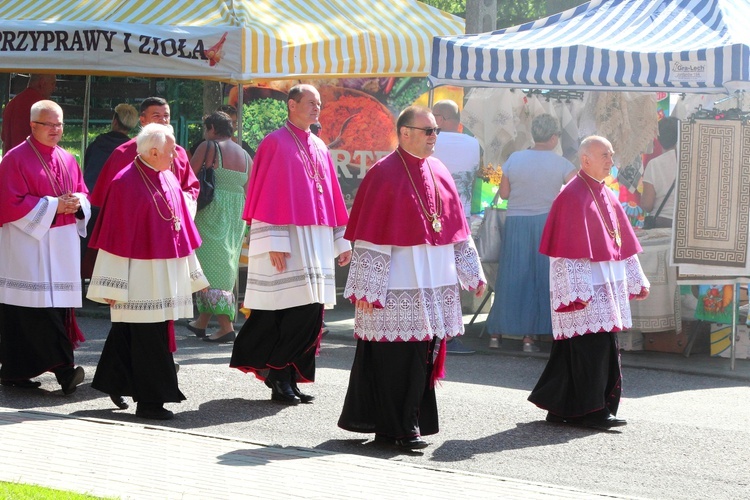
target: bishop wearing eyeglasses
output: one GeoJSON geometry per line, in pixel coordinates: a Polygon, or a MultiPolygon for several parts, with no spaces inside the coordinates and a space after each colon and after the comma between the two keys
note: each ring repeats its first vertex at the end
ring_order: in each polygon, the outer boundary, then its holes
{"type": "Polygon", "coordinates": [[[5,386],[27,389],[38,388],[42,383],[31,379],[47,371],[55,374],[64,394],[71,394],[84,379],[84,368],[75,366],[73,350],[84,338],[76,324],[73,308],[82,306],[82,293],[80,276],[80,237],[86,236],[86,224],[90,214],[87,189],[80,169],[74,157],[57,145],[63,134],[63,112],[59,105],[49,100],[39,100],[30,107],[31,134],[25,141],[6,153],[0,164],[0,292],[0,381],[5,386]]]}
{"type": "Polygon", "coordinates": [[[338,426],[349,431],[375,434],[375,440],[408,450],[424,448],[429,444],[421,438],[438,432],[438,418],[434,384],[443,375],[447,339],[464,334],[459,292],[461,288],[483,293],[486,281],[464,214],[463,205],[449,170],[432,155],[439,129],[429,109],[413,106],[403,110],[397,121],[398,148],[372,166],[364,178],[354,201],[345,237],[354,243],[351,265],[344,296],[356,304],[354,336],[358,341],[347,394],[338,426]]]}

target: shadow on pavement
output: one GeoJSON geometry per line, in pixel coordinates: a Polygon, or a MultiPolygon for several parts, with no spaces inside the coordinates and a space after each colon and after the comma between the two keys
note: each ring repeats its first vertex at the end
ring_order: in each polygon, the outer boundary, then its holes
{"type": "Polygon", "coordinates": [[[350,439],[333,439],[325,441],[314,447],[314,449],[366,456],[381,459],[389,459],[404,455],[421,456],[426,450],[402,450],[391,445],[374,442],[371,438],[350,439]]]}
{"type": "Polygon", "coordinates": [[[567,425],[551,424],[544,421],[517,423],[516,427],[496,434],[472,440],[447,440],[434,451],[431,457],[432,461],[447,463],[469,460],[479,455],[519,449],[542,447],[561,444],[602,432],[595,430],[567,425]]]}
{"type": "Polygon", "coordinates": [[[103,394],[90,388],[90,382],[85,382],[78,386],[77,391],[69,395],[64,395],[53,375],[49,375],[50,381],[48,375],[44,374],[36,379],[40,379],[43,384],[40,388],[34,389],[23,389],[4,387],[0,387],[0,406],[22,410],[30,408],[63,406],[71,403],[80,402],[96,399],[103,396],[103,394]]]}

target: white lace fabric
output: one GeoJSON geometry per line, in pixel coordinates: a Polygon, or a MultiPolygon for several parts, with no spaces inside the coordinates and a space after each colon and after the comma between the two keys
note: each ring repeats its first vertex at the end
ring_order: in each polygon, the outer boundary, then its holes
{"type": "Polygon", "coordinates": [[[481,285],[487,282],[476,247],[472,239],[454,244],[454,250],[456,269],[461,287],[466,290],[475,290],[481,285]]]}
{"type": "Polygon", "coordinates": [[[462,335],[464,331],[459,288],[475,289],[486,281],[472,240],[468,240],[457,244],[439,246],[423,245],[408,247],[378,245],[361,241],[355,242],[348,279],[343,295],[353,301],[364,300],[375,305],[372,315],[356,310],[354,334],[356,338],[371,341],[421,341],[462,335]]]}
{"type": "Polygon", "coordinates": [[[386,295],[390,270],[390,263],[391,259],[389,246],[380,246],[380,248],[373,248],[358,242],[353,249],[348,277],[344,293],[344,297],[352,301],[363,300],[377,307],[383,307],[386,301],[386,295]]]}
{"type": "Polygon", "coordinates": [[[587,259],[550,258],[550,277],[553,333],[556,340],[561,340],[589,333],[618,331],[630,328],[632,324],[629,300],[650,285],[641,267],[637,256],[633,256],[623,261],[593,262],[587,259]],[[587,304],[581,309],[562,312],[557,311],[576,302],[587,304]]]}

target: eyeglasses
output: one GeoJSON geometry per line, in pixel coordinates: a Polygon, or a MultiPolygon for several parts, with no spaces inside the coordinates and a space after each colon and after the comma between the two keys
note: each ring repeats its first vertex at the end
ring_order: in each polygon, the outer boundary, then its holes
{"type": "Polygon", "coordinates": [[[426,136],[432,136],[433,134],[438,135],[440,134],[441,130],[439,127],[433,127],[423,128],[411,126],[404,126],[407,128],[413,129],[420,130],[424,131],[426,136]]]}
{"type": "Polygon", "coordinates": [[[64,123],[54,123],[46,122],[34,121],[32,122],[52,129],[58,128],[62,129],[64,127],[64,123]]]}

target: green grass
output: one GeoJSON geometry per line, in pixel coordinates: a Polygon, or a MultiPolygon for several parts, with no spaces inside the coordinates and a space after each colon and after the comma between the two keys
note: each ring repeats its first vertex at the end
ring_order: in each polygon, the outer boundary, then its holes
{"type": "Polygon", "coordinates": [[[99,500],[114,499],[114,497],[100,497],[86,494],[82,494],[47,488],[39,486],[24,484],[0,482],[0,500],[99,500]]]}

